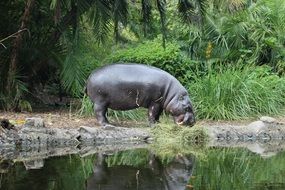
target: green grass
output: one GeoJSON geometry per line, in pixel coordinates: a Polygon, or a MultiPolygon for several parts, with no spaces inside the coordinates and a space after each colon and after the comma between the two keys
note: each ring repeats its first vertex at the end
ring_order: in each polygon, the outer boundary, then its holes
{"type": "MultiPolygon", "coordinates": [[[[138,121],[146,121],[147,115],[146,109],[142,109],[137,109],[126,111],[117,111],[109,109],[108,110],[108,119],[109,117],[111,121],[119,122],[123,120],[127,120],[135,122],[138,121]]],[[[77,111],[77,114],[81,116],[94,116],[94,113],[93,104],[87,95],[84,95],[82,99],[81,98],[81,103],[80,107],[77,111]]]]}
{"type": "Polygon", "coordinates": [[[194,82],[189,85],[189,90],[193,100],[196,111],[197,118],[215,119],[213,120],[224,119],[237,119],[262,115],[262,114],[275,115],[281,114],[283,112],[285,103],[285,79],[276,75],[271,72],[269,67],[239,66],[219,66],[219,69],[211,69],[204,77],[198,76],[194,77],[194,82]]]}

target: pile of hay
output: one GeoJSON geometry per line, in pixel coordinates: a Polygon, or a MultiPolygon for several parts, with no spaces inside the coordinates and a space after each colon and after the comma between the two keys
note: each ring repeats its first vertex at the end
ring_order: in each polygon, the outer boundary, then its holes
{"type": "Polygon", "coordinates": [[[205,146],[208,140],[208,136],[206,132],[202,127],[196,126],[191,128],[187,127],[183,127],[175,125],[175,126],[168,124],[159,124],[153,129],[151,131],[154,141],[151,146],[160,154],[164,155],[187,154],[193,154],[198,155],[202,147],[206,147],[205,146]]]}

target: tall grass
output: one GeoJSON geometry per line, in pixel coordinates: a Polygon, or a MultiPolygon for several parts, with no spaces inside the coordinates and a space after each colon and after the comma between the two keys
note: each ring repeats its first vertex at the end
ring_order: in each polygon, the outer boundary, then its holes
{"type": "Polygon", "coordinates": [[[208,73],[204,76],[195,76],[194,81],[189,87],[190,95],[191,93],[196,109],[197,118],[218,119],[236,119],[264,114],[278,114],[282,113],[285,103],[285,78],[277,76],[276,74],[272,73],[270,67],[261,66],[257,67],[246,65],[248,66],[238,66],[219,66],[218,69],[210,69],[208,73]]]}
{"type": "MultiPolygon", "coordinates": [[[[112,118],[110,119],[117,121],[115,122],[119,122],[122,120],[141,121],[142,121],[146,120],[147,116],[147,113],[145,109],[138,109],[126,111],[117,111],[109,109],[108,110],[108,118],[112,118]]],[[[94,113],[93,104],[90,99],[87,95],[84,95],[82,99],[81,100],[81,105],[77,112],[80,116],[94,116],[94,113]]]]}
{"type": "Polygon", "coordinates": [[[81,116],[93,116],[94,114],[93,104],[87,95],[84,95],[82,99],[81,100],[81,105],[77,112],[77,114],[79,114],[81,116]]]}

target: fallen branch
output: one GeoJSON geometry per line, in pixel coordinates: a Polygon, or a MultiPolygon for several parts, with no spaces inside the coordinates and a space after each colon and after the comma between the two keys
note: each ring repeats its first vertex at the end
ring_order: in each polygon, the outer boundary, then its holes
{"type": "Polygon", "coordinates": [[[6,49],[6,46],[1,42],[3,42],[8,39],[13,37],[17,37],[15,36],[22,32],[27,31],[30,37],[30,32],[27,28],[23,28],[25,29],[22,29],[8,36],[3,39],[0,40],[0,44],[6,49]]]}

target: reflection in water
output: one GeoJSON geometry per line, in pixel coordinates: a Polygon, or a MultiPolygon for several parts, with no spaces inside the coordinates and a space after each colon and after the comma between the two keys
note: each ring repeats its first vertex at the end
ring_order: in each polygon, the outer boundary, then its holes
{"type": "Polygon", "coordinates": [[[106,159],[107,155],[99,154],[97,158],[98,158],[94,163],[93,172],[92,176],[87,180],[86,184],[87,190],[109,190],[140,189],[145,190],[150,189],[155,190],[159,190],[163,189],[168,190],[184,190],[192,173],[193,165],[193,156],[185,156],[179,155],[175,156],[173,160],[165,166],[161,162],[154,154],[150,154],[149,165],[145,168],[138,168],[130,166],[119,166],[107,167],[106,159]]]}
{"type": "Polygon", "coordinates": [[[114,153],[115,154],[97,154],[84,157],[83,158],[78,155],[71,155],[59,157],[55,157],[44,160],[36,160],[32,162],[15,162],[7,160],[0,160],[0,190],[97,190],[183,190],[188,189],[193,186],[196,190],[212,189],[211,190],[224,190],[232,189],[236,190],[253,189],[272,189],[277,190],[285,189],[285,152],[281,152],[271,157],[266,159],[243,148],[211,148],[203,151],[204,156],[197,158],[180,154],[162,158],[152,153],[147,149],[137,149],[114,153]]]}

